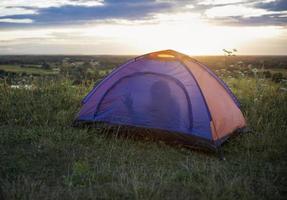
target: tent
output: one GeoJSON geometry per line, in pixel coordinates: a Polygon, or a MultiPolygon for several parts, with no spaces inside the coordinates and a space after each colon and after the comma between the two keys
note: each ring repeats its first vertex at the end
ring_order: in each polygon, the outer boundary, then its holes
{"type": "Polygon", "coordinates": [[[82,101],[82,107],[75,120],[76,123],[87,122],[105,122],[111,124],[132,126],[160,130],[165,130],[166,134],[171,133],[176,133],[186,139],[207,144],[212,147],[218,147],[237,130],[244,128],[246,124],[237,99],[225,83],[203,64],[188,56],[172,50],[164,50],[143,55],[133,59],[122,65],[117,68],[96,86],[92,90],[82,101]]]}

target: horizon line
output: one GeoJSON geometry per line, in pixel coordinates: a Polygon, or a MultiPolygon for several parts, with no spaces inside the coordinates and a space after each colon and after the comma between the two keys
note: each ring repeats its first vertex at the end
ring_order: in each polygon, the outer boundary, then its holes
{"type": "MultiPolygon", "coordinates": [[[[138,56],[143,55],[145,54],[0,54],[0,56],[138,56]]],[[[287,54],[238,54],[234,56],[230,56],[230,57],[243,56],[287,56],[287,54]]],[[[219,54],[187,54],[187,55],[192,57],[193,56],[225,56],[227,55],[219,54]]]]}

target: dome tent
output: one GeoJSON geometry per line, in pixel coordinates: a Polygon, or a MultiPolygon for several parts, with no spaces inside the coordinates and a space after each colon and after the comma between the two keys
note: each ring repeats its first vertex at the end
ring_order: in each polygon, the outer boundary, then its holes
{"type": "Polygon", "coordinates": [[[105,122],[118,125],[126,125],[147,128],[158,129],[177,133],[187,138],[191,138],[196,141],[201,141],[216,149],[220,145],[237,130],[245,127],[246,123],[242,113],[240,109],[238,100],[224,82],[212,72],[209,68],[188,56],[172,50],[164,50],[143,55],[133,59],[122,65],[116,69],[96,86],[82,101],[82,107],[75,120],[76,124],[83,122],[105,122]]]}

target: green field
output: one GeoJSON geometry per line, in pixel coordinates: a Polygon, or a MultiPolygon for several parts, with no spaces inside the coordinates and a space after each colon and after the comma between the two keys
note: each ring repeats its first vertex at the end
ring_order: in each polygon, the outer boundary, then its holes
{"type": "Polygon", "coordinates": [[[52,70],[47,70],[35,67],[35,65],[31,65],[29,68],[29,66],[21,67],[18,65],[0,65],[0,70],[3,70],[7,72],[24,73],[29,74],[46,75],[51,75],[56,74],[58,73],[52,70]]]}
{"type": "Polygon", "coordinates": [[[287,73],[287,69],[277,68],[273,68],[271,71],[270,69],[271,73],[281,73],[285,75],[286,77],[287,73]]]}
{"type": "Polygon", "coordinates": [[[223,77],[238,97],[242,105],[242,109],[253,132],[234,138],[224,145],[222,149],[227,161],[220,161],[216,155],[169,146],[161,142],[143,141],[135,141],[106,134],[106,129],[71,128],[71,123],[80,106],[80,101],[94,85],[87,86],[81,85],[73,86],[70,80],[54,81],[38,81],[33,83],[34,89],[30,90],[20,89],[13,89],[4,84],[0,85],[0,181],[5,199],[285,199],[287,194],[287,162],[286,158],[287,148],[287,93],[280,88],[286,88],[285,83],[274,83],[269,80],[243,77],[241,78],[223,77]]]}

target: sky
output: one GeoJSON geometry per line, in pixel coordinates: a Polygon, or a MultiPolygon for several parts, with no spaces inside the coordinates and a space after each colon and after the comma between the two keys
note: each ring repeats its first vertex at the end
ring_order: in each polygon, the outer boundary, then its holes
{"type": "Polygon", "coordinates": [[[128,55],[137,55],[164,49],[173,49],[190,55],[223,55],[222,49],[238,49],[237,54],[246,55],[287,55],[287,0],[0,0],[0,54],[4,55],[17,54],[73,54],[88,55],[105,54],[128,55]]]}

